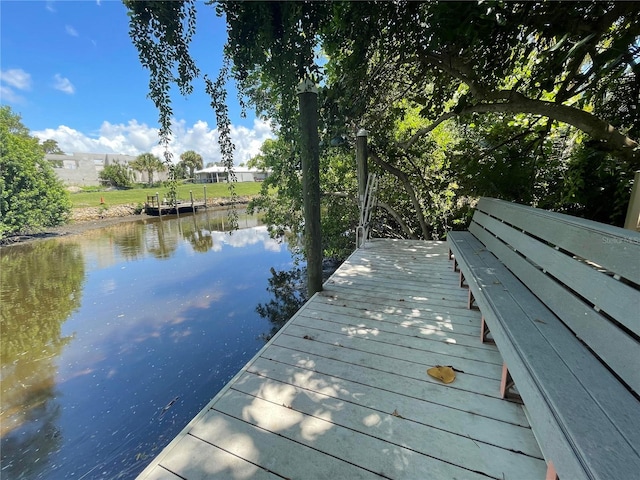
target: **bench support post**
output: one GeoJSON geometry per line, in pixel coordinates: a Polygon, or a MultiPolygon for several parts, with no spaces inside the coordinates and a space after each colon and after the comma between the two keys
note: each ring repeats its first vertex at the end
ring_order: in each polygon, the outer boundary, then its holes
{"type": "Polygon", "coordinates": [[[489,338],[490,330],[487,323],[486,322],[484,316],[482,316],[481,319],[481,341],[482,343],[486,343],[495,344],[495,342],[493,338],[489,338]]]}
{"type": "Polygon", "coordinates": [[[556,471],[552,461],[549,461],[547,467],[547,471],[545,480],[559,480],[559,478],[556,471]]]}
{"type": "Polygon", "coordinates": [[[515,384],[508,370],[506,363],[503,363],[502,372],[501,385],[500,390],[501,398],[518,403],[523,403],[521,398],[519,394],[513,391],[515,384]]]}
{"type": "Polygon", "coordinates": [[[472,289],[468,289],[468,303],[467,305],[469,310],[476,310],[480,309],[475,305],[475,299],[471,290],[472,289]]]}

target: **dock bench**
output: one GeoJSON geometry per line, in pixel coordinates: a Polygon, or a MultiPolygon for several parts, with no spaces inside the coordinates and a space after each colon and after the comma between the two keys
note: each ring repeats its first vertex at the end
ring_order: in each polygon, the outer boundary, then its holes
{"type": "Polygon", "coordinates": [[[640,233],[595,222],[491,198],[481,198],[467,232],[449,232],[447,240],[454,268],[460,271],[460,284],[469,289],[469,308],[479,308],[483,318],[480,339],[495,342],[504,360],[501,392],[504,399],[517,398],[522,402],[547,464],[547,479],[573,480],[582,479],[619,480],[640,478],[640,233]]]}

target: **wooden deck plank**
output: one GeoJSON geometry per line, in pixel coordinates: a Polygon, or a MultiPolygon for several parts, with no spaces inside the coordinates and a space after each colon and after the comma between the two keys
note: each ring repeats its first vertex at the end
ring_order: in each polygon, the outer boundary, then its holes
{"type": "Polygon", "coordinates": [[[327,284],[328,288],[332,285],[349,286],[356,288],[366,286],[370,286],[377,287],[384,291],[388,291],[388,285],[392,282],[398,281],[418,294],[421,294],[426,291],[441,291],[453,296],[457,293],[462,293],[451,289],[450,287],[458,285],[458,278],[451,276],[450,268],[437,272],[430,272],[429,283],[424,283],[424,273],[413,272],[412,274],[399,272],[391,274],[384,270],[370,271],[366,273],[349,270],[334,276],[327,284]]]}
{"type": "Polygon", "coordinates": [[[402,393],[392,392],[341,378],[323,374],[294,365],[284,365],[261,357],[251,367],[247,374],[234,384],[234,388],[245,391],[246,387],[242,385],[251,374],[261,378],[294,386],[304,390],[304,394],[314,398],[326,397],[344,402],[353,403],[369,409],[376,415],[387,415],[397,410],[407,420],[499,447],[519,451],[534,457],[540,454],[534,438],[526,434],[529,428],[468,412],[464,412],[445,405],[436,403],[430,398],[416,398],[402,393]]]}
{"type": "Polygon", "coordinates": [[[254,480],[272,480],[282,478],[260,467],[246,458],[252,458],[251,454],[245,453],[245,458],[236,455],[191,435],[186,435],[181,443],[181,448],[172,450],[164,459],[162,469],[155,469],[147,479],[161,480],[186,478],[198,480],[205,480],[215,475],[221,478],[250,478],[254,480]]]}
{"type": "MultiPolygon", "coordinates": [[[[334,321],[335,316],[329,319],[309,317],[305,315],[301,315],[296,323],[298,327],[314,328],[329,333],[333,333],[347,336],[351,338],[360,338],[375,342],[414,349],[438,354],[442,354],[496,364],[501,367],[502,363],[502,358],[496,350],[487,348],[478,348],[460,343],[450,335],[443,336],[431,335],[415,336],[390,332],[373,327],[368,327],[361,325],[350,325],[334,321]]],[[[476,345],[480,344],[476,339],[476,345]]]]}
{"type": "Polygon", "coordinates": [[[499,381],[483,380],[477,381],[477,377],[469,376],[458,378],[453,384],[445,385],[428,376],[423,366],[411,370],[393,369],[384,370],[363,364],[354,364],[351,357],[330,358],[307,352],[279,346],[275,344],[262,356],[281,363],[308,368],[320,373],[364,384],[381,390],[393,392],[401,391],[406,395],[421,399],[427,398],[431,401],[460,410],[524,426],[528,424],[521,407],[512,403],[507,403],[499,397],[499,381]]]}
{"type": "Polygon", "coordinates": [[[325,290],[311,299],[143,472],[139,478],[302,478],[398,478],[543,478],[546,468],[521,406],[498,398],[502,359],[494,346],[479,343],[480,312],[466,310],[466,291],[458,287],[458,274],[452,271],[445,244],[438,242],[378,240],[355,252],[325,284],[325,290]],[[454,383],[445,385],[427,375],[426,369],[437,364],[451,365],[460,370],[454,383]]]}
{"type": "MultiPolygon", "coordinates": [[[[249,406],[255,397],[245,396],[229,389],[216,403],[216,407],[231,411],[238,416],[227,414],[218,409],[212,409],[191,429],[191,435],[208,444],[217,445],[237,457],[248,458],[251,462],[285,478],[313,478],[331,480],[338,478],[371,479],[380,479],[379,475],[351,464],[334,455],[319,454],[318,450],[281,435],[282,426],[292,421],[291,414],[285,407],[280,407],[279,416],[271,417],[275,411],[266,409],[261,417],[263,425],[271,427],[270,431],[254,424],[260,422],[250,418],[244,419],[242,409],[249,406]]],[[[219,478],[227,478],[223,475],[219,478]]],[[[236,474],[235,478],[241,477],[236,474]]]]}
{"type": "MultiPolygon", "coordinates": [[[[377,473],[382,477],[388,477],[411,480],[418,478],[426,472],[430,472],[435,478],[459,478],[485,480],[483,476],[440,459],[427,456],[398,444],[379,439],[369,435],[364,435],[355,430],[341,426],[335,419],[338,412],[327,410],[316,404],[315,415],[306,415],[296,410],[289,405],[274,403],[233,390],[231,390],[216,403],[216,410],[270,432],[274,432],[280,437],[320,451],[326,455],[350,465],[351,470],[357,466],[372,473],[377,473]]],[[[333,480],[337,478],[353,478],[345,468],[331,474],[310,471],[309,467],[301,465],[300,470],[293,478],[325,478],[333,480]]],[[[285,450],[280,456],[290,457],[292,462],[299,463],[298,448],[285,450]]],[[[211,429],[205,429],[203,438],[210,439],[211,429]]],[[[267,438],[265,442],[270,443],[272,438],[267,438]]],[[[348,420],[346,414],[342,420],[348,420]]]]}
{"type": "MultiPolygon", "coordinates": [[[[462,307],[442,307],[436,308],[429,306],[413,309],[404,313],[393,307],[378,305],[371,302],[361,302],[354,300],[348,303],[335,301],[337,297],[331,299],[318,295],[314,300],[313,304],[308,307],[309,311],[319,310],[328,312],[339,311],[345,314],[358,316],[363,314],[363,318],[369,318],[380,321],[386,321],[403,326],[419,325],[424,322],[437,321],[439,327],[452,331],[454,325],[470,326],[475,329],[475,333],[468,330],[460,330],[467,334],[476,334],[480,317],[480,312],[473,310],[468,310],[466,306],[462,307]],[[364,314],[358,312],[365,312],[364,314]]],[[[304,309],[305,315],[308,309],[304,309]]]]}
{"type": "Polygon", "coordinates": [[[333,312],[315,308],[309,308],[300,314],[300,323],[319,320],[326,320],[341,325],[345,328],[355,328],[378,332],[391,333],[402,336],[408,336],[424,340],[440,341],[462,345],[493,352],[497,352],[492,344],[478,342],[478,332],[476,321],[467,328],[463,325],[453,330],[443,327],[443,322],[436,320],[423,320],[420,324],[416,322],[410,325],[400,324],[391,320],[385,321],[381,318],[375,319],[369,317],[368,312],[363,316],[359,316],[340,311],[333,312]]]}
{"type": "Polygon", "coordinates": [[[433,352],[406,347],[370,341],[362,338],[339,335],[308,327],[304,327],[297,324],[291,326],[286,333],[287,338],[280,338],[275,344],[282,345],[284,341],[296,346],[303,351],[307,351],[307,347],[316,349],[307,345],[312,342],[323,343],[318,347],[328,353],[333,358],[352,353],[363,358],[362,354],[367,353],[372,355],[366,360],[368,365],[376,365],[381,369],[385,368],[402,367],[407,368],[412,364],[421,368],[429,368],[439,365],[450,365],[466,374],[487,379],[500,380],[502,371],[501,365],[488,363],[479,360],[459,357],[453,358],[444,353],[433,352]],[[382,362],[389,362],[389,367],[383,367],[382,362]],[[313,340],[305,340],[307,336],[313,340]],[[307,344],[301,344],[299,339],[307,344]]]}
{"type": "MultiPolygon", "coordinates": [[[[518,461],[513,461],[498,447],[444,430],[426,426],[410,419],[412,412],[400,406],[388,406],[385,412],[376,411],[351,402],[337,401],[331,397],[317,393],[312,394],[289,384],[273,381],[247,374],[234,384],[233,389],[256,397],[249,408],[243,407],[243,416],[251,415],[252,409],[260,419],[265,417],[263,410],[285,408],[293,411],[291,420],[302,415],[293,427],[284,430],[292,430],[298,439],[314,438],[335,427],[341,427],[366,436],[355,443],[369,442],[371,437],[401,448],[410,444],[413,451],[442,462],[453,465],[464,465],[465,469],[495,477],[522,478],[540,466],[540,459],[521,455],[518,461]]],[[[445,478],[454,478],[462,474],[457,468],[438,466],[444,472],[449,472],[445,478]]],[[[445,416],[452,413],[444,410],[435,414],[445,416]]],[[[372,466],[371,460],[367,457],[365,465],[372,466]]],[[[346,457],[355,463],[357,457],[346,457]]],[[[241,408],[236,402],[233,410],[241,408]]],[[[361,445],[367,449],[376,447],[361,445]]],[[[430,468],[421,471],[434,471],[430,468]]],[[[268,416],[271,420],[276,414],[268,416]]]]}

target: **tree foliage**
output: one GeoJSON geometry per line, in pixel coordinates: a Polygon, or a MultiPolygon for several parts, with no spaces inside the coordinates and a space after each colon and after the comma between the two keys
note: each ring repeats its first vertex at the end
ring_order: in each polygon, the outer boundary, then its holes
{"type": "Polygon", "coordinates": [[[0,109],[0,238],[13,234],[37,231],[47,227],[59,225],[67,221],[69,217],[71,204],[68,194],[63,185],[57,178],[51,165],[44,158],[44,153],[37,138],[31,137],[28,130],[21,122],[20,116],[13,113],[9,107],[3,105],[0,109]]]}
{"type": "Polygon", "coordinates": [[[133,183],[133,173],[127,165],[121,164],[118,161],[105,166],[99,173],[99,177],[102,182],[108,185],[120,188],[130,188],[133,183]]]}
{"type": "Polygon", "coordinates": [[[166,170],[167,168],[163,162],[156,156],[150,153],[144,153],[136,157],[134,161],[130,162],[129,166],[134,170],[146,173],[149,186],[153,185],[153,174],[156,172],[161,172],[166,170]]]}
{"type": "Polygon", "coordinates": [[[56,140],[50,139],[48,139],[43,141],[41,145],[46,155],[47,154],[64,154],[64,153],[60,148],[56,140]]]}
{"type": "Polygon", "coordinates": [[[193,180],[195,169],[203,169],[203,160],[202,156],[193,150],[190,150],[185,152],[180,155],[181,163],[185,168],[188,175],[188,178],[193,180]]]}
{"type": "MultiPolygon", "coordinates": [[[[370,132],[372,169],[382,174],[380,216],[392,226],[386,233],[426,238],[439,237],[465,220],[470,196],[492,195],[618,223],[628,194],[633,171],[640,168],[640,6],[635,2],[596,1],[574,2],[246,2],[224,1],[216,3],[217,12],[226,18],[228,33],[223,71],[218,78],[233,77],[246,104],[273,122],[287,150],[275,163],[280,202],[297,202],[297,100],[294,87],[307,75],[320,83],[321,133],[324,144],[337,134],[351,140],[362,125],[370,132]],[[613,196],[609,213],[600,211],[603,200],[597,189],[613,196]]],[[[167,103],[171,67],[182,90],[198,74],[190,57],[176,57],[175,52],[188,53],[189,35],[179,36],[175,33],[195,25],[195,3],[186,0],[170,7],[180,12],[170,22],[162,19],[165,7],[146,2],[135,8],[152,10],[147,15],[163,24],[155,27],[157,42],[171,41],[167,56],[153,49],[152,92],[161,108],[167,103]]],[[[273,200],[262,205],[282,213],[284,208],[273,200]]]]}

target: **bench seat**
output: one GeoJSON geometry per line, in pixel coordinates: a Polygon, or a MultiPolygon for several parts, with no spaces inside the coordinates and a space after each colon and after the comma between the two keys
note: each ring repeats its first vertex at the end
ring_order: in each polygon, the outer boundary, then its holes
{"type": "MultiPolygon", "coordinates": [[[[480,310],[529,415],[532,427],[546,460],[561,479],[623,479],[640,477],[640,403],[637,390],[640,385],[640,345],[634,329],[640,320],[640,304],[637,284],[599,264],[595,265],[567,250],[568,244],[540,236],[540,229],[550,229],[555,236],[574,236],[575,232],[563,234],[559,227],[566,225],[578,231],[588,227],[593,235],[579,235],[583,250],[590,250],[589,241],[600,241],[613,232],[628,243],[627,259],[631,259],[639,249],[627,232],[598,224],[493,199],[481,199],[468,232],[449,232],[448,241],[454,262],[468,286],[471,298],[480,310]],[[585,276],[571,286],[560,280],[559,268],[574,272],[576,268],[585,276]],[[585,297],[585,290],[617,315],[622,321],[615,320],[585,297]],[[612,295],[627,294],[616,303],[599,290],[610,287],[612,295]],[[533,222],[538,227],[528,228],[526,222],[533,222]]],[[[634,267],[623,262],[624,266],[618,269],[628,276],[635,275],[634,267]]],[[[603,263],[620,262],[615,259],[603,263]]],[[[622,245],[612,241],[610,245],[622,245]]]]}

